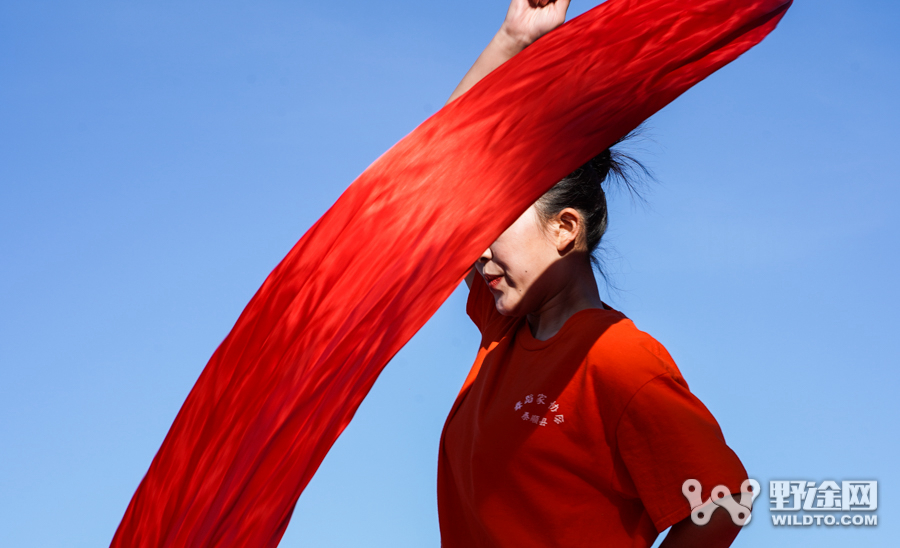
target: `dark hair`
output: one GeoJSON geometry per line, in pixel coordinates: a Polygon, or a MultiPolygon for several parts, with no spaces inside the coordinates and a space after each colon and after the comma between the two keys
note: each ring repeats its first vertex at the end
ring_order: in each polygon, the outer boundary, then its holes
{"type": "MultiPolygon", "coordinates": [[[[600,265],[600,261],[595,252],[607,228],[608,218],[606,196],[602,184],[612,177],[625,185],[633,197],[641,199],[639,188],[644,180],[653,177],[648,169],[639,161],[627,154],[610,147],[599,154],[558,182],[543,195],[535,204],[539,216],[546,222],[566,208],[573,208],[580,213],[584,221],[584,239],[592,264],[603,274],[600,265]]],[[[615,146],[625,141],[632,140],[641,134],[641,127],[615,142],[615,146]]]]}

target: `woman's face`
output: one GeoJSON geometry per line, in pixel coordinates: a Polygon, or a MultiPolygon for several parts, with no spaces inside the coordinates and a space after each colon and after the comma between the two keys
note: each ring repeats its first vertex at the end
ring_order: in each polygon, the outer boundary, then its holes
{"type": "Polygon", "coordinates": [[[521,316],[537,311],[551,294],[555,282],[550,275],[549,268],[561,258],[558,233],[543,227],[533,204],[486,250],[475,264],[477,271],[485,280],[494,297],[497,309],[502,315],[521,316]]]}

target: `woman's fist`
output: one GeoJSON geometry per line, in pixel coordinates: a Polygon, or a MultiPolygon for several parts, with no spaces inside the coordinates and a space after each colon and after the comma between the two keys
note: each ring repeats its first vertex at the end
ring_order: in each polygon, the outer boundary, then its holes
{"type": "Polygon", "coordinates": [[[566,13],[570,0],[512,0],[500,32],[504,33],[522,48],[526,47],[545,34],[565,22],[566,13]]]}

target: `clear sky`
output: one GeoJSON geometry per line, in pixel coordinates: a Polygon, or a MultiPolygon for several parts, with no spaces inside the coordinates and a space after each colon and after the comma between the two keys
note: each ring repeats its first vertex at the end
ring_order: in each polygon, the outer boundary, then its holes
{"type": "MultiPolygon", "coordinates": [[[[93,547],[107,544],[184,398],[210,356],[268,272],[367,165],[439,108],[503,20],[506,0],[414,1],[117,2],[0,2],[0,545],[14,547],[93,547]]],[[[735,546],[896,546],[898,528],[898,367],[900,228],[898,69],[900,4],[894,1],[798,0],[775,33],[757,48],[693,89],[650,121],[650,139],[636,151],[658,177],[645,208],[620,195],[613,201],[607,244],[608,272],[618,288],[605,298],[668,348],[694,391],[718,418],[727,440],[765,489],[769,480],[879,480],[879,525],[874,528],[775,528],[765,499],[735,546]]],[[[435,493],[437,445],[444,418],[474,357],[478,335],[464,313],[464,292],[458,290],[386,370],[300,500],[282,546],[352,547],[438,547],[435,493]]],[[[573,0],[571,16],[594,4],[573,0]]]]}

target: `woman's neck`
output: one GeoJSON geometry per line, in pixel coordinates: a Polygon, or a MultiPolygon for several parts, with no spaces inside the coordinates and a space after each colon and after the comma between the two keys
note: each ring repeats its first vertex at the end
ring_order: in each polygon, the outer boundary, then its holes
{"type": "Polygon", "coordinates": [[[570,317],[581,310],[603,308],[603,306],[592,270],[589,264],[585,267],[575,268],[555,292],[551,293],[544,303],[536,312],[528,314],[526,318],[532,335],[538,340],[546,340],[557,334],[570,317]]]}

